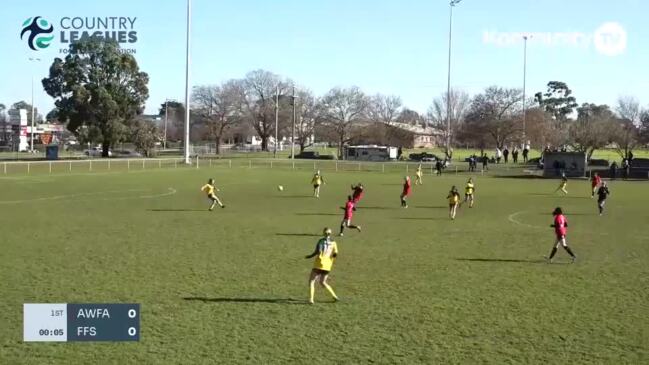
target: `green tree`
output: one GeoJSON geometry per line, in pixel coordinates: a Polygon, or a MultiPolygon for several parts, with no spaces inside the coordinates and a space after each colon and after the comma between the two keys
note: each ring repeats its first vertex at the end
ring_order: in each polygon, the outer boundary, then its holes
{"type": "Polygon", "coordinates": [[[615,123],[617,119],[613,113],[607,105],[598,105],[589,103],[585,103],[577,109],[578,115],[577,120],[570,125],[569,132],[569,139],[573,148],[578,151],[586,153],[587,158],[589,161],[594,151],[607,145],[613,139],[612,132],[620,127],[615,123]]]}
{"type": "Polygon", "coordinates": [[[55,99],[55,105],[58,109],[60,120],[66,122],[68,130],[89,142],[102,143],[102,157],[108,157],[110,147],[121,140],[128,134],[129,124],[133,123],[135,116],[142,113],[145,101],[148,97],[148,75],[140,71],[136,60],[132,55],[120,52],[120,48],[117,42],[97,37],[87,37],[70,45],[69,52],[65,59],[56,58],[50,68],[49,75],[42,82],[46,92],[55,99]]]}
{"type": "Polygon", "coordinates": [[[550,81],[547,85],[547,89],[545,93],[539,92],[535,93],[535,100],[541,108],[552,115],[557,122],[563,122],[567,121],[569,115],[573,113],[575,109],[578,105],[574,96],[572,96],[572,90],[568,87],[566,83],[558,81],[550,81]]]}
{"type": "Polygon", "coordinates": [[[142,120],[137,120],[130,124],[130,139],[135,146],[136,150],[147,157],[152,157],[153,152],[155,147],[155,143],[159,140],[159,137],[155,126],[149,122],[142,120]]]}
{"type": "Polygon", "coordinates": [[[167,110],[167,140],[172,141],[182,141],[184,144],[183,134],[184,130],[185,110],[184,104],[177,101],[170,100],[165,103],[162,103],[159,112],[164,124],[165,112],[167,110]]]}

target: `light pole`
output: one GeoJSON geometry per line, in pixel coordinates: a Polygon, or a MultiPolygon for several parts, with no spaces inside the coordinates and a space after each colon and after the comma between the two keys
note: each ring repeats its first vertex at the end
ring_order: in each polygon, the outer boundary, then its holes
{"type": "Polygon", "coordinates": [[[163,149],[166,149],[167,137],[167,131],[168,113],[168,99],[165,99],[165,110],[164,129],[164,134],[163,145],[163,149]]]}
{"type": "MultiPolygon", "coordinates": [[[[35,124],[35,120],[34,91],[34,72],[32,67],[31,88],[31,131],[30,150],[33,154],[34,150],[34,144],[35,124]]],[[[35,62],[39,62],[42,60],[39,58],[29,58],[30,61],[35,62]]]]}
{"type": "Polygon", "coordinates": [[[296,117],[296,97],[297,99],[295,86],[293,86],[292,91],[293,110],[292,123],[291,147],[291,159],[294,159],[294,148],[295,144],[294,141],[295,137],[296,117]]]}
{"type": "Polygon", "coordinates": [[[523,142],[526,143],[526,73],[527,51],[527,44],[528,38],[531,38],[531,36],[527,35],[523,36],[524,42],[524,51],[523,74],[523,142]]]}
{"type": "Polygon", "coordinates": [[[279,107],[279,85],[276,86],[275,107],[275,133],[274,154],[275,159],[277,156],[278,133],[278,127],[279,107]]]}
{"type": "Polygon", "coordinates": [[[190,132],[189,128],[190,120],[190,93],[189,89],[190,81],[190,44],[191,36],[190,38],[191,20],[191,0],[187,0],[187,10],[186,33],[186,70],[185,75],[186,79],[185,86],[185,116],[184,157],[186,165],[191,163],[189,154],[190,132]]]}
{"type": "Polygon", "coordinates": [[[454,7],[462,1],[460,0],[451,0],[449,3],[450,12],[449,17],[449,30],[448,53],[448,62],[447,85],[447,135],[446,152],[447,158],[450,157],[451,139],[451,56],[452,34],[452,16],[454,7]]]}

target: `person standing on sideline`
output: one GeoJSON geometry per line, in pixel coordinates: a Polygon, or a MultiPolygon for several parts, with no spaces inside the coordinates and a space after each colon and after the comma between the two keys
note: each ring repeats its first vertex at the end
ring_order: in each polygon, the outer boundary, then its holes
{"type": "Polygon", "coordinates": [[[416,180],[415,185],[423,185],[423,183],[422,176],[423,178],[422,164],[420,163],[417,168],[416,171],[416,180]]]}
{"type": "Polygon", "coordinates": [[[514,146],[513,149],[512,153],[512,157],[513,163],[518,163],[518,156],[519,152],[517,146],[514,146]]]}
{"type": "Polygon", "coordinates": [[[528,157],[530,148],[529,143],[525,143],[523,147],[522,155],[523,157],[523,162],[526,163],[528,162],[528,157]]]}
{"type": "Polygon", "coordinates": [[[496,162],[497,164],[501,164],[500,163],[502,156],[502,151],[497,147],[495,152],[496,162]]]}
{"type": "Polygon", "coordinates": [[[625,180],[627,180],[630,174],[630,163],[628,159],[626,158],[622,160],[623,178],[625,180]]]}
{"type": "Polygon", "coordinates": [[[607,198],[610,194],[610,192],[606,182],[602,182],[602,184],[600,188],[599,188],[597,192],[598,196],[598,203],[599,215],[602,216],[603,214],[605,203],[607,198]]]}
{"type": "Polygon", "coordinates": [[[613,180],[617,179],[616,178],[617,170],[618,166],[616,162],[617,161],[613,161],[610,166],[610,178],[613,180]]]}
{"type": "Polygon", "coordinates": [[[442,175],[442,171],[443,165],[442,161],[438,159],[435,164],[436,172],[438,176],[440,176],[442,175]]]}
{"type": "Polygon", "coordinates": [[[552,263],[552,260],[558,249],[561,245],[572,258],[572,263],[574,263],[577,257],[568,246],[566,240],[567,231],[568,223],[566,217],[564,216],[561,208],[557,207],[553,212],[554,220],[553,224],[550,226],[555,229],[556,241],[549,256],[546,258],[548,263],[552,263]]]}
{"type": "Polygon", "coordinates": [[[488,166],[489,160],[486,153],[484,153],[482,157],[482,167],[483,171],[488,171],[488,166]]]}
{"type": "Polygon", "coordinates": [[[333,289],[327,282],[328,277],[332,268],[334,260],[337,257],[338,253],[337,243],[332,240],[332,230],[326,227],[323,231],[323,237],[317,243],[313,253],[304,258],[308,259],[316,257],[313,268],[310,274],[309,281],[310,294],[309,297],[309,303],[314,305],[315,283],[318,282],[328,291],[335,301],[339,300],[333,289]]]}
{"type": "Polygon", "coordinates": [[[510,154],[508,147],[505,146],[503,152],[504,162],[505,164],[508,163],[509,152],[510,154]]]}

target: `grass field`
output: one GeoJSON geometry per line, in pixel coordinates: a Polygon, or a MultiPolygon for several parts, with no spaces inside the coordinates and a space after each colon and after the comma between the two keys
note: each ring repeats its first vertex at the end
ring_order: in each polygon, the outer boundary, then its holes
{"type": "Polygon", "coordinates": [[[456,221],[448,220],[445,196],[452,183],[462,187],[468,175],[425,176],[425,185],[415,187],[408,210],[399,208],[400,173],[327,172],[321,199],[310,198],[310,171],[203,167],[199,169],[162,169],[131,173],[39,174],[0,177],[0,207],[3,211],[0,258],[0,364],[165,364],[264,363],[543,364],[649,364],[649,222],[647,184],[642,182],[612,182],[606,216],[599,217],[586,180],[569,182],[570,196],[551,195],[557,181],[476,176],[476,208],[461,208],[456,221]],[[142,303],[141,341],[134,343],[22,343],[22,303],[142,303]],[[333,303],[319,287],[314,307],[304,303],[308,295],[307,278],[313,262],[302,258],[311,252],[324,225],[337,231],[349,185],[360,181],[366,186],[366,195],[354,217],[364,232],[350,232],[338,240],[340,251],[330,281],[343,302],[333,303]],[[553,242],[550,211],[562,205],[570,223],[568,240],[580,259],[572,266],[562,250],[555,265],[543,261],[553,242]],[[227,208],[210,212],[199,189],[208,177],[215,177],[227,208]]]}

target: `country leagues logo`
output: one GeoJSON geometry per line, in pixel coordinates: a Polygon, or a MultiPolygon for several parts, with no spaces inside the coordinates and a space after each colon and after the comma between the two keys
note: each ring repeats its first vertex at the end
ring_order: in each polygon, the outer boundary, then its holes
{"type": "Polygon", "coordinates": [[[50,42],[54,39],[54,35],[52,35],[54,28],[50,22],[39,16],[31,17],[25,20],[22,24],[23,28],[20,35],[21,39],[24,39],[25,34],[29,33],[27,40],[28,46],[35,51],[44,49],[50,46],[50,42]]]}

